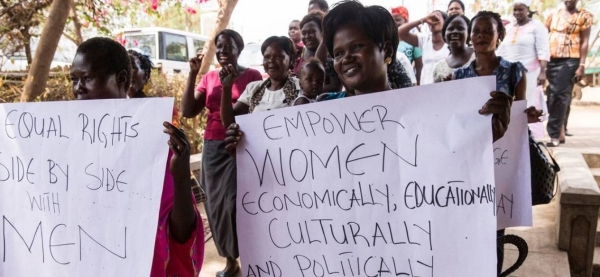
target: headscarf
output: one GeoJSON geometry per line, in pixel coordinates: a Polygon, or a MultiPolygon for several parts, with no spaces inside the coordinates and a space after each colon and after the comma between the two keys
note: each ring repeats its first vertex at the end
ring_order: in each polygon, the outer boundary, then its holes
{"type": "Polygon", "coordinates": [[[391,11],[392,15],[399,15],[403,18],[404,18],[406,22],[409,22],[409,14],[408,10],[404,7],[403,6],[399,6],[399,7],[394,8],[393,7],[391,11]]]}

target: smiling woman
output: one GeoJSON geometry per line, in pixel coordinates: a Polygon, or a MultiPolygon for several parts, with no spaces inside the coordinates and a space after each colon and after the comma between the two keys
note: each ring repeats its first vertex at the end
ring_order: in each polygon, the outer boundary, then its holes
{"type": "Polygon", "coordinates": [[[469,47],[470,37],[469,38],[468,28],[470,21],[466,16],[457,14],[449,17],[444,23],[442,33],[444,40],[449,46],[451,54],[447,57],[436,64],[433,74],[434,82],[440,82],[452,80],[453,72],[458,68],[468,66],[469,63],[475,59],[475,54],[473,48],[469,47]]]}

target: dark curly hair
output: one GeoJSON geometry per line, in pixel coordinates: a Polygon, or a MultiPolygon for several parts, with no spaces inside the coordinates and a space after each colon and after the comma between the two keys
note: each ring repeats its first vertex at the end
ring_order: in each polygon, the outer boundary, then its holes
{"type": "Polygon", "coordinates": [[[304,25],[310,22],[312,22],[316,23],[320,31],[323,32],[322,27],[324,15],[324,13],[320,12],[313,12],[309,14],[308,14],[305,16],[304,17],[300,23],[300,29],[302,29],[304,25]]]}
{"type": "Polygon", "coordinates": [[[140,68],[144,71],[146,81],[150,80],[151,73],[152,69],[154,69],[155,68],[153,63],[148,55],[142,54],[134,50],[128,50],[128,54],[131,56],[135,57],[139,60],[140,64],[140,68]]]}
{"type": "Polygon", "coordinates": [[[294,43],[290,38],[283,36],[271,36],[264,41],[261,47],[261,53],[264,57],[265,50],[266,52],[267,47],[273,43],[277,43],[288,56],[289,56],[290,60],[290,69],[293,69],[296,59],[296,49],[294,43]]]}
{"type": "Polygon", "coordinates": [[[91,62],[93,65],[100,73],[108,75],[117,74],[123,70],[125,70],[127,79],[125,86],[129,87],[131,79],[131,65],[128,53],[124,46],[112,39],[105,37],[94,37],[85,41],[78,46],[76,53],[76,55],[80,55],[85,56],[87,62],[91,62]]]}
{"type": "Polygon", "coordinates": [[[220,36],[225,35],[229,36],[234,42],[236,45],[238,49],[238,54],[242,54],[241,53],[245,46],[244,41],[241,35],[237,32],[233,30],[229,29],[225,29],[221,31],[215,36],[214,41],[215,46],[217,45],[217,41],[220,36]]]}
{"type": "Polygon", "coordinates": [[[394,62],[396,59],[396,51],[399,41],[396,24],[390,12],[386,9],[380,6],[370,6],[366,7],[356,0],[346,0],[335,4],[329,12],[325,16],[323,23],[323,35],[329,54],[334,57],[333,49],[334,47],[333,42],[336,32],[344,26],[352,24],[356,26],[369,38],[378,46],[383,47],[384,42],[391,42],[393,51],[391,58],[394,62]]]}
{"type": "MultiPolygon", "coordinates": [[[[496,22],[496,29],[498,34],[498,38],[500,42],[505,38],[506,34],[506,30],[503,24],[502,25],[502,20],[500,14],[494,12],[488,11],[480,11],[473,17],[469,26],[468,30],[469,34],[471,33],[474,22],[479,18],[488,17],[492,19],[496,22]]],[[[496,47],[499,47],[499,42],[498,44],[496,47]]]]}
{"type": "MultiPolygon", "coordinates": [[[[445,42],[446,40],[445,36],[446,34],[446,30],[450,23],[455,19],[459,17],[463,19],[466,23],[467,27],[469,27],[471,23],[471,22],[468,17],[467,17],[464,15],[460,15],[456,14],[449,17],[445,20],[442,29],[442,36],[445,42]]],[[[470,41],[470,29],[468,29],[467,32],[467,37],[466,44],[469,45],[470,41]]]]}

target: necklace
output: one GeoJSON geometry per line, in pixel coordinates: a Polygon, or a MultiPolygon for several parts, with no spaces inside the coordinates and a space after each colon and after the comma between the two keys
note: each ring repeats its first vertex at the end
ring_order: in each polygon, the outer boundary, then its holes
{"type": "Polygon", "coordinates": [[[520,26],[521,25],[517,24],[515,30],[513,37],[511,41],[511,44],[516,44],[516,41],[520,26]]]}

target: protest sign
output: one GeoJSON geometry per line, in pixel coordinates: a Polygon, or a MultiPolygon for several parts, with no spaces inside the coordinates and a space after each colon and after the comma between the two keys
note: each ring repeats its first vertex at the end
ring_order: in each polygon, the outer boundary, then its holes
{"type": "Polygon", "coordinates": [[[244,133],[243,139],[237,148],[238,189],[237,196],[238,239],[244,276],[496,276],[496,228],[492,138],[490,116],[479,115],[478,111],[489,98],[489,93],[495,89],[495,76],[470,79],[384,92],[240,116],[235,119],[244,133]]]}
{"type": "Polygon", "coordinates": [[[81,101],[2,104],[0,108],[0,211],[2,222],[0,276],[149,276],[151,266],[168,149],[167,143],[168,137],[163,132],[162,121],[171,121],[173,98],[154,99],[81,101]]]}
{"type": "Polygon", "coordinates": [[[496,188],[496,205],[498,230],[517,226],[532,226],[531,180],[530,152],[529,151],[527,123],[527,115],[523,112],[526,108],[526,101],[514,101],[511,111],[511,118],[508,130],[503,137],[494,143],[494,165],[496,188]]]}

